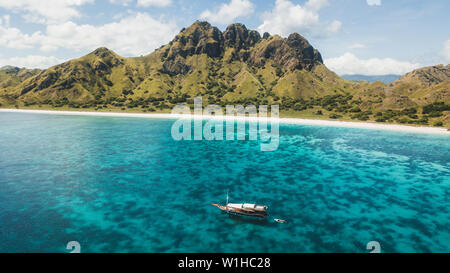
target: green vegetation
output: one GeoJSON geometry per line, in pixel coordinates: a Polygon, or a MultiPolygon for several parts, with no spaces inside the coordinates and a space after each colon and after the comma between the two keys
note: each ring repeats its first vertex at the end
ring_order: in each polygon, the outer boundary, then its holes
{"type": "Polygon", "coordinates": [[[44,70],[30,70],[11,67],[0,71],[0,107],[103,111],[152,112],[169,112],[174,105],[182,103],[192,105],[194,97],[201,96],[205,104],[216,104],[222,106],[229,104],[258,105],[279,104],[282,116],[385,122],[416,125],[429,125],[450,127],[450,66],[438,66],[419,69],[408,74],[392,84],[355,82],[342,79],[323,64],[320,54],[300,35],[294,34],[285,39],[278,36],[261,38],[257,32],[246,29],[242,24],[232,24],[224,33],[205,22],[197,22],[179,33],[173,41],[146,56],[135,58],[123,58],[107,48],[100,48],[85,56],[44,70]]]}
{"type": "Polygon", "coordinates": [[[443,115],[443,111],[450,111],[450,104],[446,104],[443,102],[436,102],[431,104],[430,104],[423,107],[423,111],[422,112],[423,114],[427,114],[431,117],[439,117],[443,115]]]}
{"type": "Polygon", "coordinates": [[[435,127],[442,127],[443,126],[443,122],[441,121],[436,121],[434,124],[435,127]]]}

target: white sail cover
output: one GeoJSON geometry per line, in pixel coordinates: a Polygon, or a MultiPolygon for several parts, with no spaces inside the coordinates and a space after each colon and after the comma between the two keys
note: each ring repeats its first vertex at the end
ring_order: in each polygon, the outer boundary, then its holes
{"type": "Polygon", "coordinates": [[[228,204],[228,207],[231,208],[244,209],[258,211],[266,211],[268,207],[267,206],[252,204],[246,204],[248,203],[240,204],[230,204],[232,203],[228,204]]]}

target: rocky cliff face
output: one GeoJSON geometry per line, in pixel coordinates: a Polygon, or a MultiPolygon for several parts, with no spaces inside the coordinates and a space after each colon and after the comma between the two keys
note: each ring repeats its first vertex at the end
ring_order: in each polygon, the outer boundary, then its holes
{"type": "Polygon", "coordinates": [[[233,24],[228,26],[224,33],[223,33],[225,41],[225,47],[229,48],[231,57],[230,60],[235,60],[246,61],[250,55],[251,50],[261,39],[259,32],[252,30],[248,30],[245,25],[239,24],[233,24]]]}
{"type": "Polygon", "coordinates": [[[223,34],[225,42],[225,46],[228,47],[233,48],[239,51],[243,49],[245,50],[250,48],[256,45],[261,39],[259,32],[252,30],[248,30],[245,25],[236,23],[231,25],[227,27],[223,34]]]}
{"type": "Polygon", "coordinates": [[[186,29],[182,30],[169,45],[171,46],[165,50],[167,50],[167,60],[173,60],[179,57],[187,58],[187,56],[191,56],[195,54],[207,54],[207,56],[212,58],[219,57],[223,53],[224,41],[222,33],[217,27],[212,27],[209,23],[198,21],[186,29]]]}
{"type": "Polygon", "coordinates": [[[242,24],[233,24],[227,27],[224,32],[206,22],[198,21],[186,29],[183,29],[168,46],[164,47],[164,68],[160,71],[173,75],[181,73],[187,73],[190,69],[183,60],[192,55],[205,54],[209,57],[214,58],[222,58],[228,50],[230,56],[227,61],[239,60],[255,66],[263,66],[268,58],[280,66],[290,70],[301,69],[311,70],[317,65],[323,63],[320,53],[310,45],[306,39],[297,33],[291,34],[288,38],[284,38],[277,36],[272,37],[267,32],[262,40],[258,31],[249,30],[242,24]]]}
{"type": "Polygon", "coordinates": [[[323,62],[321,55],[317,50],[313,48],[305,38],[295,32],[286,39],[279,36],[270,37],[265,39],[259,44],[255,48],[250,57],[249,63],[258,66],[264,65],[265,61],[269,59],[289,70],[301,69],[312,70],[316,65],[324,63],[323,62]]]}

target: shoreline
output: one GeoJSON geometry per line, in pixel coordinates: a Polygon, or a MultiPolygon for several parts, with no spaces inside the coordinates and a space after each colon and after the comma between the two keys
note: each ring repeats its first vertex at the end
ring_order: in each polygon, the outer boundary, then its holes
{"type": "MultiPolygon", "coordinates": [[[[281,118],[277,119],[253,117],[235,116],[234,120],[239,121],[248,121],[252,122],[264,120],[268,122],[277,121],[282,124],[304,125],[315,126],[339,127],[378,130],[384,130],[404,132],[430,134],[450,135],[450,131],[445,128],[401,125],[370,122],[333,121],[333,120],[310,119],[294,118],[281,118]]],[[[232,116],[209,116],[205,115],[201,116],[195,115],[188,115],[164,113],[129,113],[107,112],[74,111],[42,110],[10,109],[3,108],[5,109],[0,109],[0,113],[21,113],[44,114],[70,115],[75,116],[89,116],[112,117],[144,118],[163,119],[175,119],[186,118],[210,120],[233,120],[232,116]]]]}

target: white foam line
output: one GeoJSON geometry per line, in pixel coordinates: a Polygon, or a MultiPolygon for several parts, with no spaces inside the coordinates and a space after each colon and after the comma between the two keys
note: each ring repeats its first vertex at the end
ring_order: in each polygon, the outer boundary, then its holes
{"type": "Polygon", "coordinates": [[[178,114],[159,114],[129,113],[105,112],[70,111],[37,110],[13,109],[0,109],[0,112],[27,113],[40,114],[51,114],[64,115],[87,116],[118,117],[143,118],[174,119],[186,118],[210,120],[230,120],[256,122],[260,121],[277,122],[287,124],[323,126],[341,127],[380,130],[385,130],[406,132],[417,133],[450,135],[450,131],[444,128],[440,128],[416,126],[411,126],[390,124],[386,124],[366,122],[353,122],[341,121],[321,120],[311,119],[289,118],[281,118],[277,119],[273,118],[253,117],[235,116],[237,117],[227,116],[186,115],[178,114]]]}

